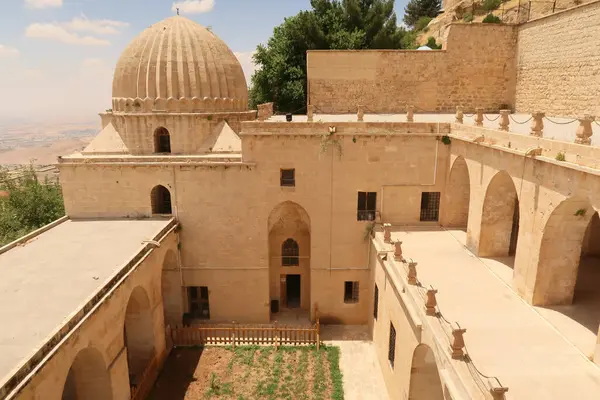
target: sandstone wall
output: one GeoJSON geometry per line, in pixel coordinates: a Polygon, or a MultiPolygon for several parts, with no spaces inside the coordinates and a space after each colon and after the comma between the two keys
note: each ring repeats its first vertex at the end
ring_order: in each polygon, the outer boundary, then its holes
{"type": "Polygon", "coordinates": [[[516,109],[522,112],[530,112],[536,110],[545,111],[548,115],[565,116],[577,116],[583,114],[600,115],[600,98],[598,94],[600,88],[600,2],[596,1],[563,12],[552,15],[521,25],[518,30],[516,109]]]}
{"type": "Polygon", "coordinates": [[[439,51],[387,50],[359,51],[309,51],[307,64],[309,104],[314,105],[319,113],[355,113],[359,104],[366,106],[366,112],[377,113],[403,113],[407,103],[413,104],[419,108],[428,111],[454,111],[456,105],[462,105],[467,109],[482,107],[490,111],[498,110],[503,105],[512,106],[514,101],[516,28],[512,26],[485,24],[452,24],[448,36],[447,49],[439,51]]]}

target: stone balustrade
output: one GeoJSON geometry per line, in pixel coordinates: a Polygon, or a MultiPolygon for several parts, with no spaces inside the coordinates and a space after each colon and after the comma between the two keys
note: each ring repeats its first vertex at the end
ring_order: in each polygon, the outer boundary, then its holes
{"type": "Polygon", "coordinates": [[[274,109],[273,107],[274,103],[270,102],[271,103],[267,103],[261,104],[257,106],[258,112],[258,120],[260,121],[264,121],[270,118],[274,113],[274,109]]]}

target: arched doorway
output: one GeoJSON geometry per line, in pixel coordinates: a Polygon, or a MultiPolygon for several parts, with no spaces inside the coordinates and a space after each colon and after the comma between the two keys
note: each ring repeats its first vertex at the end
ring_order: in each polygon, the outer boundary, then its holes
{"type": "Polygon", "coordinates": [[[70,368],[65,382],[62,396],[62,400],[112,400],[112,390],[111,379],[101,353],[96,349],[92,347],[88,347],[78,352],[70,368]]]}
{"type": "Polygon", "coordinates": [[[151,192],[151,202],[152,214],[172,214],[172,210],[171,195],[169,190],[165,186],[159,185],[153,188],[151,192]]]}
{"type": "Polygon", "coordinates": [[[305,313],[307,317],[310,309],[310,220],[308,214],[303,207],[294,202],[286,201],[276,206],[270,214],[268,219],[270,280],[271,318],[280,319],[290,313],[296,315],[305,313]]]}
{"type": "Polygon", "coordinates": [[[170,249],[166,253],[163,262],[161,285],[161,290],[163,301],[163,310],[165,325],[169,325],[173,327],[180,325],[182,321],[183,310],[182,309],[182,297],[181,278],[177,262],[177,255],[175,251],[170,249]]]}
{"type": "Polygon", "coordinates": [[[466,229],[468,223],[468,219],[470,196],[470,182],[468,168],[465,159],[459,156],[454,162],[450,171],[449,177],[444,195],[445,199],[445,207],[444,211],[445,217],[445,226],[455,228],[462,228],[466,229]]]}
{"type": "Polygon", "coordinates": [[[136,386],[155,355],[154,323],[149,299],[146,292],[142,287],[138,286],[132,291],[127,306],[124,325],[124,341],[127,352],[127,357],[130,381],[130,386],[136,386]]]}
{"type": "Polygon", "coordinates": [[[478,255],[482,257],[515,257],[518,239],[519,219],[519,204],[517,192],[512,179],[506,171],[499,171],[492,179],[487,188],[483,206],[478,255]]]}
{"type": "Polygon", "coordinates": [[[164,127],[160,127],[155,130],[154,135],[154,153],[161,153],[166,154],[171,153],[171,148],[170,135],[168,130],[164,127]]]}
{"type": "Polygon", "coordinates": [[[533,297],[533,304],[547,306],[572,304],[575,296],[576,286],[586,286],[592,290],[599,280],[583,282],[578,282],[578,275],[582,275],[590,277],[594,276],[600,245],[600,223],[596,212],[587,199],[579,198],[571,198],[561,202],[553,211],[546,223],[543,231],[533,297]],[[580,268],[582,273],[578,274],[580,268]]]}
{"type": "Polygon", "coordinates": [[[409,393],[408,400],[444,400],[443,389],[438,370],[434,354],[430,347],[424,344],[420,344],[416,348],[413,354],[410,380],[409,393]]]}

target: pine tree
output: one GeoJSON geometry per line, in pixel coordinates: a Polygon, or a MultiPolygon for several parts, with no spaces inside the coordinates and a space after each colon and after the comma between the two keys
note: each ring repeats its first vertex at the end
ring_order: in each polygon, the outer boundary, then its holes
{"type": "Polygon", "coordinates": [[[424,17],[429,17],[433,18],[437,16],[441,9],[441,0],[410,0],[405,9],[405,14],[403,20],[407,26],[414,27],[419,18],[424,17]]]}

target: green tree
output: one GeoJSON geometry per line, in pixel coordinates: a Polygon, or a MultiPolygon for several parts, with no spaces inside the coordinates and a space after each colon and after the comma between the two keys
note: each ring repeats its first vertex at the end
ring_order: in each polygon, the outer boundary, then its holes
{"type": "Polygon", "coordinates": [[[0,189],[3,193],[0,197],[0,246],[8,243],[63,216],[65,212],[60,185],[57,181],[52,181],[47,178],[41,183],[37,177],[34,168],[31,164],[28,168],[24,169],[23,174],[17,178],[12,179],[9,175],[7,170],[0,169],[0,189]]]}
{"type": "Polygon", "coordinates": [[[410,0],[405,9],[405,14],[403,19],[406,25],[414,28],[419,19],[423,17],[428,17],[432,18],[436,17],[439,13],[441,9],[441,0],[410,0]]]}
{"type": "Polygon", "coordinates": [[[402,41],[405,31],[397,25],[393,0],[311,0],[312,10],[303,11],[292,17],[286,18],[283,23],[275,28],[272,36],[266,45],[259,45],[253,59],[258,67],[251,80],[250,103],[252,107],[265,102],[274,102],[276,112],[304,112],[306,103],[306,51],[311,50],[346,49],[402,49],[402,41]]]}

